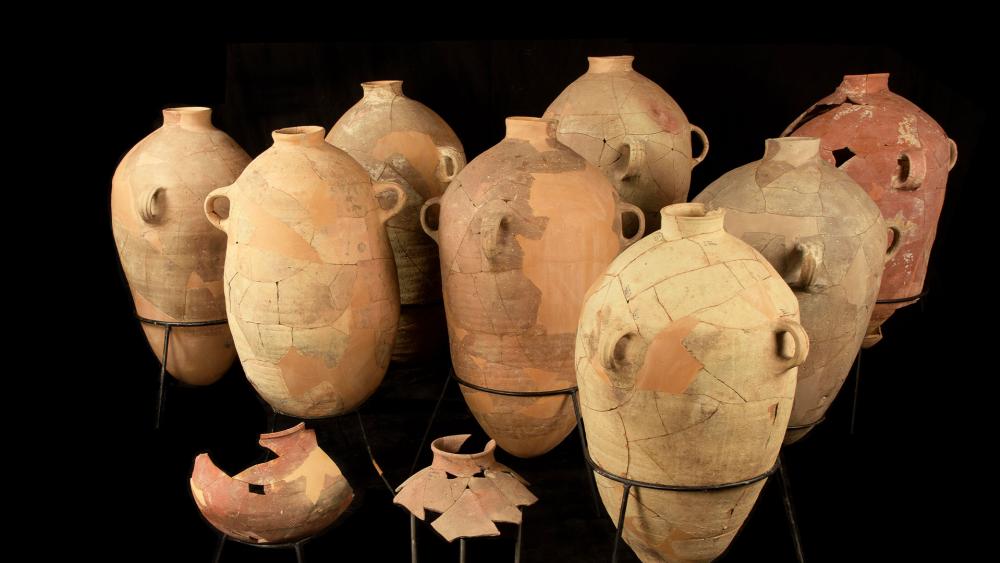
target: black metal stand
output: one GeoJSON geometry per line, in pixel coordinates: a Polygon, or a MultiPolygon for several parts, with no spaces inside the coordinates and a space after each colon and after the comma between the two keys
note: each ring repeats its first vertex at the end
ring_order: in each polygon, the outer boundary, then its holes
{"type": "Polygon", "coordinates": [[[619,549],[624,527],[624,521],[630,492],[633,487],[680,492],[705,492],[722,490],[746,486],[764,480],[773,474],[781,465],[780,458],[770,469],[763,473],[747,479],[727,483],[706,485],[669,485],[645,482],[623,477],[609,472],[598,465],[589,454],[578,393],[574,388],[572,395],[585,462],[596,473],[604,477],[622,484],[623,490],[612,554],[612,563],[617,563],[619,549]]]}
{"type": "Polygon", "coordinates": [[[292,549],[295,553],[297,563],[304,563],[304,553],[303,549],[305,544],[317,536],[312,536],[298,540],[294,542],[285,543],[269,544],[252,543],[232,538],[220,533],[220,536],[213,563],[219,563],[222,555],[223,549],[227,541],[230,541],[253,547],[272,549],[292,549]]]}
{"type": "MultiPolygon", "coordinates": [[[[805,563],[804,554],[800,535],[795,516],[794,506],[792,501],[790,481],[782,454],[779,453],[778,465],[781,478],[781,482],[783,502],[792,538],[797,560],[800,563],[805,563]]],[[[813,424],[818,424],[821,420],[813,424]]]]}
{"type": "MultiPolygon", "coordinates": [[[[576,395],[579,389],[575,386],[562,389],[543,391],[514,391],[493,389],[462,380],[454,372],[453,368],[449,368],[448,375],[443,385],[441,393],[433,410],[411,466],[410,475],[415,472],[421,454],[426,444],[429,434],[447,390],[449,383],[453,380],[461,386],[467,387],[479,391],[496,395],[515,397],[539,397],[563,395],[570,395],[574,403],[574,411],[579,425],[581,419],[576,404],[576,395]]],[[[591,477],[589,468],[585,467],[587,481],[590,487],[594,504],[595,514],[600,515],[600,505],[595,483],[591,477]]],[[[587,456],[586,443],[582,442],[582,446],[585,457],[587,456]]]]}
{"type": "Polygon", "coordinates": [[[159,377],[159,388],[155,428],[159,429],[165,398],[165,377],[167,370],[169,343],[173,328],[196,327],[219,325],[227,323],[227,319],[203,321],[181,322],[160,321],[146,318],[136,314],[137,318],[141,323],[156,326],[164,327],[164,339],[162,351],[162,359],[159,377]]]}
{"type": "MultiPolygon", "coordinates": [[[[418,563],[418,557],[416,533],[416,522],[417,518],[411,512],[410,517],[410,532],[411,554],[411,563],[418,563]]],[[[520,563],[521,558],[523,521],[517,526],[517,537],[515,546],[514,563],[520,563]]],[[[466,563],[466,538],[459,538],[459,563],[466,563]]]]}

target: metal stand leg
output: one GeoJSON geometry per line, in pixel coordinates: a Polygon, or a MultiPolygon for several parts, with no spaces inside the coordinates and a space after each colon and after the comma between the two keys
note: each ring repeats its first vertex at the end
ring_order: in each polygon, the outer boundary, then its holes
{"type": "Polygon", "coordinates": [[[410,519],[410,532],[411,554],[411,563],[418,563],[417,547],[416,528],[416,518],[411,512],[410,519]]]}
{"type": "Polygon", "coordinates": [[[523,513],[522,516],[522,523],[518,525],[518,530],[516,542],[515,547],[515,552],[514,563],[520,563],[521,557],[522,536],[523,526],[523,513]]]}
{"type": "Polygon", "coordinates": [[[220,534],[218,543],[213,561],[215,563],[219,563],[221,560],[222,553],[226,542],[226,538],[225,534],[220,534]]]}
{"type": "Polygon", "coordinates": [[[297,542],[294,546],[296,557],[297,563],[304,563],[303,542],[297,542]]]}
{"type": "Polygon", "coordinates": [[[595,516],[600,517],[601,513],[600,501],[596,485],[596,476],[590,468],[587,462],[587,442],[582,422],[582,413],[579,401],[578,392],[573,392],[571,397],[577,422],[577,427],[583,453],[585,475],[585,479],[589,486],[594,506],[595,516]]]}
{"type": "Polygon", "coordinates": [[[799,532],[795,517],[790,488],[790,482],[783,456],[779,453],[779,470],[781,477],[781,481],[783,500],[796,555],[798,563],[804,563],[804,555],[799,532]]]}
{"type": "Polygon", "coordinates": [[[164,338],[161,367],[159,377],[159,388],[158,401],[156,415],[155,429],[159,430],[165,395],[165,383],[166,367],[168,359],[169,343],[172,327],[168,325],[164,329],[164,338]]]}
{"type": "Polygon", "coordinates": [[[420,442],[409,473],[410,475],[414,474],[421,454],[429,436],[433,424],[436,419],[438,412],[446,393],[448,387],[452,380],[451,369],[449,371],[429,420],[422,438],[420,442]]]}
{"type": "Polygon", "coordinates": [[[377,463],[373,455],[372,449],[366,433],[362,418],[359,410],[355,411],[363,440],[373,466],[380,478],[387,488],[391,496],[395,495],[395,490],[384,475],[380,467],[377,463]]]}
{"type": "Polygon", "coordinates": [[[858,400],[860,384],[862,351],[859,349],[855,364],[855,368],[854,395],[853,395],[849,434],[854,436],[855,430],[855,424],[858,400]]]}
{"type": "Polygon", "coordinates": [[[459,558],[460,563],[465,563],[466,559],[466,542],[465,538],[460,538],[460,560],[459,558]]]}
{"type": "Polygon", "coordinates": [[[612,555],[612,563],[617,563],[618,559],[618,553],[619,547],[623,533],[625,515],[630,492],[632,485],[626,482],[623,486],[623,492],[617,526],[612,555]]]}

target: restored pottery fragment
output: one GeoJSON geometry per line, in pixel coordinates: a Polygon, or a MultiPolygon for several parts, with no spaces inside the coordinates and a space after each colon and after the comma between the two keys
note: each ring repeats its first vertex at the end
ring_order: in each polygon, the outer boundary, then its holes
{"type": "Polygon", "coordinates": [[[404,507],[420,520],[428,520],[427,510],[439,514],[430,525],[449,542],[457,538],[491,536],[501,535],[495,523],[522,524],[522,507],[532,505],[538,500],[526,487],[527,482],[507,467],[497,462],[494,457],[496,442],[491,439],[482,453],[464,454],[458,453],[470,434],[440,437],[431,444],[433,459],[431,466],[420,470],[399,486],[393,502],[404,507]]]}
{"type": "Polygon", "coordinates": [[[233,336],[246,375],[260,395],[277,411],[301,418],[315,418],[339,415],[354,410],[376,390],[387,369],[398,320],[399,298],[395,270],[384,223],[405,205],[405,194],[396,183],[373,183],[366,172],[349,155],[325,142],[322,126],[284,128],[273,133],[274,145],[254,159],[234,184],[212,192],[205,201],[205,211],[210,221],[229,235],[225,267],[227,313],[233,336]],[[390,210],[382,210],[376,198],[396,195],[390,210]],[[219,199],[229,200],[228,215],[220,214],[219,199]]]}
{"type": "MultiPolygon", "coordinates": [[[[784,131],[783,135],[820,137],[822,157],[849,174],[878,205],[892,233],[894,254],[885,267],[878,299],[885,300],[912,298],[922,293],[929,260],[944,199],[948,173],[957,161],[957,146],[934,120],[911,102],[888,90],[888,74],[847,75],[834,93],[820,100],[798,118],[784,131]]],[[[870,347],[881,339],[881,325],[896,309],[914,303],[915,299],[906,302],[875,305],[863,347],[870,347]]]]}
{"type": "Polygon", "coordinates": [[[887,229],[878,207],[854,180],[820,157],[820,140],[815,138],[790,137],[766,140],[764,158],[732,170],[708,186],[694,201],[705,203],[708,209],[726,208],[725,230],[757,249],[793,289],[798,300],[803,325],[810,338],[810,357],[799,367],[795,399],[785,442],[790,444],[805,435],[814,423],[820,421],[846,379],[864,337],[878,292],[887,253],[887,229]]]}
{"type": "Polygon", "coordinates": [[[231,477],[216,467],[206,452],[196,457],[190,483],[191,490],[199,510],[212,525],[228,536],[244,542],[268,544],[291,542],[318,533],[332,524],[347,510],[354,498],[354,492],[335,462],[318,446],[314,432],[301,423],[292,428],[260,436],[260,445],[277,454],[275,459],[253,466],[231,477]]]}
{"type": "MultiPolygon", "coordinates": [[[[506,139],[477,157],[459,174],[440,201],[439,231],[431,230],[424,215],[438,200],[428,200],[421,212],[427,232],[439,242],[445,304],[454,370],[460,379],[492,389],[515,391],[549,391],[574,387],[573,354],[577,319],[586,290],[623,247],[642,235],[642,213],[637,207],[619,202],[615,190],[598,168],[555,139],[555,120],[521,117],[508,117],[506,139]],[[621,214],[627,211],[635,216],[641,230],[631,240],[621,236],[621,214]]],[[[466,402],[482,427],[505,450],[520,458],[542,455],[560,443],[576,425],[570,396],[514,397],[491,394],[461,386],[466,402]]]]}
{"type": "MultiPolygon", "coordinates": [[[[706,211],[702,203],[666,206],[662,211],[662,228],[621,253],[589,290],[581,315],[576,345],[576,368],[590,456],[605,471],[634,480],[671,485],[707,486],[742,481],[765,473],[775,464],[792,409],[798,367],[809,353],[808,337],[799,322],[798,303],[788,286],[760,253],[723,230],[724,210],[706,211]]],[[[623,538],[643,561],[711,561],[725,550],[746,518],[766,480],[749,485],[709,492],[680,492],[632,488],[624,522],[623,538]]],[[[607,512],[617,523],[623,488],[622,484],[594,474],[607,512]]]]}
{"type": "Polygon", "coordinates": [[[443,349],[446,334],[441,299],[441,286],[437,245],[421,230],[419,211],[425,200],[442,195],[450,182],[466,164],[462,143],[445,121],[428,107],[405,96],[399,79],[362,83],[364,96],[338,120],[327,135],[327,141],[348,153],[364,167],[375,182],[388,181],[398,183],[407,194],[407,203],[399,213],[387,222],[386,226],[396,265],[402,309],[397,339],[392,358],[397,361],[411,361],[421,357],[433,356],[443,349]],[[409,306],[423,304],[423,309],[409,306]]]}
{"type": "Polygon", "coordinates": [[[702,129],[689,123],[684,113],[672,97],[659,86],[632,68],[634,56],[610,56],[606,57],[588,57],[589,67],[587,72],[568,86],[550,105],[543,116],[558,119],[558,139],[604,171],[615,186],[624,200],[640,207],[645,213],[649,233],[659,227],[659,210],[666,205],[687,201],[692,169],[706,157],[709,145],[707,137],[702,129]],[[703,148],[700,155],[692,157],[692,132],[700,137],[703,148]]]}
{"type": "MultiPolygon", "coordinates": [[[[223,287],[223,266],[225,254],[225,236],[213,229],[200,211],[205,196],[212,190],[233,183],[251,159],[232,138],[212,125],[210,107],[178,107],[163,110],[163,125],[134,146],[119,163],[112,180],[111,211],[113,232],[122,266],[132,294],[137,314],[143,317],[166,322],[194,322],[226,319],[223,287]]],[[[187,384],[204,385],[215,382],[225,374],[236,355],[228,325],[172,328],[166,365],[169,373],[187,384]]],[[[162,364],[164,328],[143,323],[143,330],[152,349],[162,364]]]]}

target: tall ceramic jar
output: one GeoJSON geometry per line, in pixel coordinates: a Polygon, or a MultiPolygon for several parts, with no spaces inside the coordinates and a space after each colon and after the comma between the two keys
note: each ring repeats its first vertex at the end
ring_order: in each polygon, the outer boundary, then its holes
{"type": "MultiPolygon", "coordinates": [[[[797,368],[808,355],[808,339],[800,323],[796,297],[768,261],[753,248],[723,230],[724,210],[706,211],[703,204],[675,204],[662,209],[662,228],[623,252],[590,288],[580,318],[576,346],[577,377],[590,456],[605,471],[634,480],[671,485],[707,486],[738,482],[766,473],[775,463],[791,412],[797,368]]],[[[708,492],[680,492],[633,488],[624,521],[623,537],[643,561],[711,561],[725,550],[752,508],[765,480],[744,486],[708,492]]],[[[599,475],[594,475],[607,512],[617,521],[624,486],[599,475]]]]}
{"type": "Polygon", "coordinates": [[[588,57],[589,67],[587,72],[568,86],[550,105],[543,116],[558,119],[558,139],[604,171],[615,186],[624,200],[640,207],[646,213],[646,223],[650,232],[659,226],[659,210],[667,205],[686,201],[693,167],[704,159],[708,150],[708,140],[703,130],[689,123],[684,113],[672,97],[659,86],[632,68],[634,56],[609,56],[605,57],[588,57]],[[703,147],[699,156],[692,156],[692,133],[699,135],[703,147]]]}
{"type": "Polygon", "coordinates": [[[407,205],[385,225],[393,251],[400,289],[401,309],[400,325],[393,354],[393,360],[406,361],[435,354],[444,344],[444,316],[442,304],[437,246],[420,228],[419,211],[426,199],[441,196],[450,182],[464,166],[466,161],[461,142],[445,121],[427,106],[404,95],[401,80],[363,82],[363,97],[334,124],[327,137],[328,142],[348,153],[364,166],[374,181],[390,181],[398,183],[407,194],[407,205]]]}
{"type": "Polygon", "coordinates": [[[246,375],[261,396],[277,411],[301,418],[336,416],[355,409],[376,390],[386,371],[398,321],[399,296],[392,254],[383,224],[405,206],[405,194],[397,184],[372,182],[367,173],[349,155],[325,142],[322,126],[284,128],[273,133],[274,145],[252,161],[233,185],[214,190],[203,203],[209,220],[229,236],[225,266],[225,296],[230,327],[246,375]],[[390,210],[383,210],[376,197],[394,195],[390,210]],[[228,200],[228,213],[221,200],[228,200]]]}
{"type": "Polygon", "coordinates": [[[898,249],[885,268],[878,300],[902,300],[895,303],[876,304],[863,347],[870,347],[882,338],[881,326],[898,308],[914,303],[923,290],[929,260],[944,199],[948,173],[957,161],[957,146],[934,120],[911,102],[889,90],[887,73],[864,75],[847,75],[834,93],[820,100],[791,124],[782,135],[820,137],[822,157],[849,174],[878,205],[887,223],[895,235],[892,245],[898,249]]]}
{"type": "Polygon", "coordinates": [[[793,289],[798,300],[803,325],[810,338],[810,355],[799,369],[794,404],[785,441],[790,444],[806,434],[823,416],[842,386],[864,337],[879,289],[888,243],[887,229],[877,206],[858,184],[845,173],[820,158],[820,141],[815,138],[790,137],[766,140],[764,158],[730,171],[708,186],[694,201],[705,203],[708,209],[726,208],[725,230],[758,250],[793,289]]]}
{"type": "MultiPolygon", "coordinates": [[[[624,246],[633,242],[621,236],[621,216],[624,209],[641,221],[641,212],[630,204],[619,203],[614,189],[599,169],[555,139],[555,120],[511,116],[506,121],[507,133],[505,139],[476,158],[459,174],[440,201],[439,231],[431,230],[423,214],[439,201],[430,199],[421,211],[427,231],[439,243],[445,304],[454,370],[460,379],[492,389],[512,391],[548,391],[569,388],[575,384],[573,358],[576,324],[585,291],[624,246]]],[[[461,386],[466,402],[484,430],[505,450],[521,458],[542,455],[560,443],[576,425],[571,399],[567,396],[515,397],[492,394],[461,386]]]]}
{"type": "MultiPolygon", "coordinates": [[[[178,107],[163,110],[163,125],[142,140],[126,154],[116,170],[112,181],[111,210],[113,232],[122,265],[139,315],[148,319],[171,322],[194,322],[226,319],[223,290],[223,265],[225,253],[225,237],[213,228],[200,212],[203,199],[213,189],[233,183],[251,159],[232,138],[212,125],[210,107],[178,107]]],[[[162,358],[164,328],[143,323],[147,340],[159,359],[173,376],[187,384],[204,385],[215,382],[225,374],[236,355],[229,329],[225,324],[177,328],[171,331],[168,358],[162,358]]]]}

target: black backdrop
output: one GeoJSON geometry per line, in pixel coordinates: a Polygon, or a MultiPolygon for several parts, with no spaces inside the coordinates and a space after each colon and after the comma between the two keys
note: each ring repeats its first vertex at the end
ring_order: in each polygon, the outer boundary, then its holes
{"type": "MultiPolygon", "coordinates": [[[[890,88],[916,103],[939,122],[960,147],[931,263],[930,294],[924,303],[903,309],[885,325],[886,339],[864,355],[855,435],[848,435],[854,378],[849,379],[823,424],[804,441],[785,450],[808,560],[838,561],[908,555],[956,557],[976,540],[956,504],[977,496],[975,469],[983,444],[968,449],[970,430],[988,417],[990,398],[968,393],[987,372],[977,370],[978,331],[964,320],[963,310],[976,311],[986,275],[982,258],[974,258],[990,239],[974,203],[985,189],[987,159],[979,154],[989,112],[976,70],[978,51],[970,47],[813,44],[672,44],[638,40],[484,41],[306,44],[165,43],[159,38],[86,48],[80,63],[61,61],[79,95],[68,139],[84,154],[74,213],[88,225],[66,260],[88,276],[87,307],[95,307],[86,370],[66,384],[82,409],[63,431],[64,441],[79,448],[87,484],[78,488],[88,509],[75,527],[89,538],[85,551],[128,560],[209,560],[217,540],[191,500],[187,481],[195,454],[206,450],[230,474],[261,459],[255,436],[266,428],[266,414],[237,366],[219,383],[207,389],[170,388],[163,430],[153,431],[157,365],[134,318],[112,239],[108,206],[111,175],[124,152],[160,124],[160,108],[176,105],[213,106],[215,123],[255,156],[270,145],[270,130],[293,125],[330,125],[360,97],[362,80],[403,79],[406,94],[436,110],[460,136],[470,160],[502,138],[505,115],[540,115],[555,96],[586,69],[586,55],[634,54],[636,69],[665,88],[712,141],[710,155],[693,173],[691,196],[727,170],[761,157],[764,138],[776,136],[803,110],[836,87],[844,73],[891,72],[890,88]]],[[[592,515],[575,435],[547,456],[529,461],[499,456],[531,481],[541,501],[526,514],[524,561],[607,561],[613,533],[610,517],[592,515]]],[[[446,363],[417,370],[394,369],[362,412],[375,454],[394,486],[407,477],[417,441],[439,391],[446,363]]],[[[309,561],[405,561],[408,556],[408,518],[359,459],[345,461],[368,491],[363,503],[340,527],[306,547],[309,561]]],[[[724,561],[794,561],[776,479],[771,480],[724,561]]],[[[432,436],[464,431],[482,434],[452,387],[432,436]]],[[[359,451],[357,423],[352,419],[321,427],[322,444],[336,456],[359,451]]],[[[470,542],[469,561],[508,561],[513,543],[509,538],[470,542]]],[[[457,548],[421,529],[422,561],[457,560],[457,548]]],[[[291,555],[229,545],[222,560],[291,560],[291,555]]]]}

